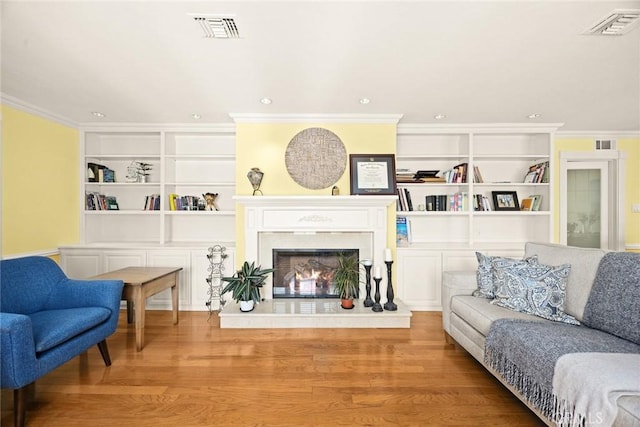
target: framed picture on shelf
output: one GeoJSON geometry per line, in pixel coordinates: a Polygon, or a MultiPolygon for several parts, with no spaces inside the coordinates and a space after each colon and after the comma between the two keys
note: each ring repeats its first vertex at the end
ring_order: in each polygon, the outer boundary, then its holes
{"type": "Polygon", "coordinates": [[[396,187],[395,154],[352,154],[349,156],[350,164],[350,193],[353,195],[397,195],[396,187]]]}
{"type": "Polygon", "coordinates": [[[494,211],[516,211],[521,209],[518,202],[517,192],[513,191],[492,191],[492,195],[494,204],[494,211]]]}

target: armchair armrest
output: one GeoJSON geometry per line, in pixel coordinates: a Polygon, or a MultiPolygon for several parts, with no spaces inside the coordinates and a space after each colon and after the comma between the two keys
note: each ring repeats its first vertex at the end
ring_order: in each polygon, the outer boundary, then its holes
{"type": "Polygon", "coordinates": [[[471,295],[477,288],[477,280],[476,271],[449,271],[443,272],[442,281],[442,303],[443,313],[442,311],[443,327],[446,333],[450,333],[450,327],[451,299],[457,295],[471,295]]]}
{"type": "Polygon", "coordinates": [[[119,311],[122,294],[123,280],[84,280],[66,279],[61,281],[55,288],[55,292],[50,298],[47,304],[47,309],[60,309],[99,306],[109,308],[115,313],[119,311]]]}
{"type": "Polygon", "coordinates": [[[38,374],[35,368],[37,364],[35,357],[35,346],[32,329],[32,324],[30,318],[26,315],[10,313],[0,313],[0,357],[1,361],[0,372],[0,385],[4,388],[11,388],[15,389],[20,388],[32,382],[36,378],[38,374]]]}

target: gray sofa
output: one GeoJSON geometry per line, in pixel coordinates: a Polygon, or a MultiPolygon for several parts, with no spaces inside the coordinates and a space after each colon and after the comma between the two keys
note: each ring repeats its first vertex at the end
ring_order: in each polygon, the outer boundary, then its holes
{"type": "MultiPolygon", "coordinates": [[[[506,340],[516,350],[515,365],[522,364],[523,357],[544,358],[547,344],[540,336],[555,335],[546,331],[560,331],[562,327],[571,334],[575,331],[588,334],[589,338],[582,341],[589,341],[592,334],[596,345],[590,346],[581,342],[581,351],[609,354],[609,347],[624,347],[620,352],[631,353],[630,357],[635,358],[640,348],[636,334],[630,338],[623,333],[605,331],[608,327],[597,328],[569,325],[501,307],[490,300],[472,295],[478,288],[477,271],[443,272],[442,304],[443,308],[443,326],[447,342],[459,344],[484,366],[548,425],[571,425],[542,409],[540,403],[523,394],[523,388],[531,388],[530,384],[525,386],[505,377],[504,371],[498,372],[488,356],[487,337],[491,334],[491,339],[506,340]],[[518,329],[528,325],[543,332],[536,335],[525,329],[519,334],[518,329]],[[521,319],[507,324],[508,328],[498,329],[499,323],[510,322],[500,319],[521,319]],[[500,330],[509,332],[502,334],[513,336],[499,337],[500,330]]],[[[603,250],[571,247],[553,244],[527,242],[523,256],[541,264],[556,266],[569,263],[571,271],[566,279],[566,299],[564,303],[564,312],[584,324],[585,310],[590,303],[587,323],[591,322],[593,308],[598,306],[590,299],[596,281],[598,289],[602,288],[603,278],[609,277],[610,282],[618,282],[616,275],[621,274],[626,282],[619,297],[625,324],[631,324],[633,335],[639,321],[640,293],[640,254],[623,254],[627,270],[623,272],[599,271],[600,263],[608,252],[603,250]]],[[[617,413],[611,426],[640,426],[640,395],[623,395],[617,399],[617,413]]],[[[640,365],[637,365],[637,384],[640,391],[640,365]]],[[[585,425],[598,425],[597,420],[583,420],[585,425]]],[[[555,375],[551,371],[548,376],[555,375]]]]}

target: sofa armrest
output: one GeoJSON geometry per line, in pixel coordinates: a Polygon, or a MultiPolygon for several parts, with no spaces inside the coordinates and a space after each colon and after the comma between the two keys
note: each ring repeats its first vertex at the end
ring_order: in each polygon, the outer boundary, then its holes
{"type": "Polygon", "coordinates": [[[37,376],[35,354],[35,345],[33,335],[31,319],[26,315],[11,313],[0,313],[0,384],[2,388],[10,388],[15,389],[20,388],[34,381],[37,376]]]}
{"type": "Polygon", "coordinates": [[[477,288],[477,280],[476,271],[448,271],[443,272],[442,281],[442,303],[443,313],[442,311],[443,329],[450,335],[450,325],[451,299],[457,295],[471,295],[477,288]]]}
{"type": "Polygon", "coordinates": [[[66,279],[61,281],[56,288],[56,292],[50,297],[47,303],[46,309],[50,310],[87,307],[96,307],[96,306],[108,308],[115,313],[119,312],[122,295],[123,280],[84,280],[66,279]]]}

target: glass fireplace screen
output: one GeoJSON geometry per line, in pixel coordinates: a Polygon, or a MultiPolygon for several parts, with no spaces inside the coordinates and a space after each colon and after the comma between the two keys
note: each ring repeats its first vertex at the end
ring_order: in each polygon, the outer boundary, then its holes
{"type": "Polygon", "coordinates": [[[334,273],[337,266],[339,253],[348,256],[354,256],[359,259],[359,249],[273,249],[273,298],[338,298],[334,285],[334,273]]]}

